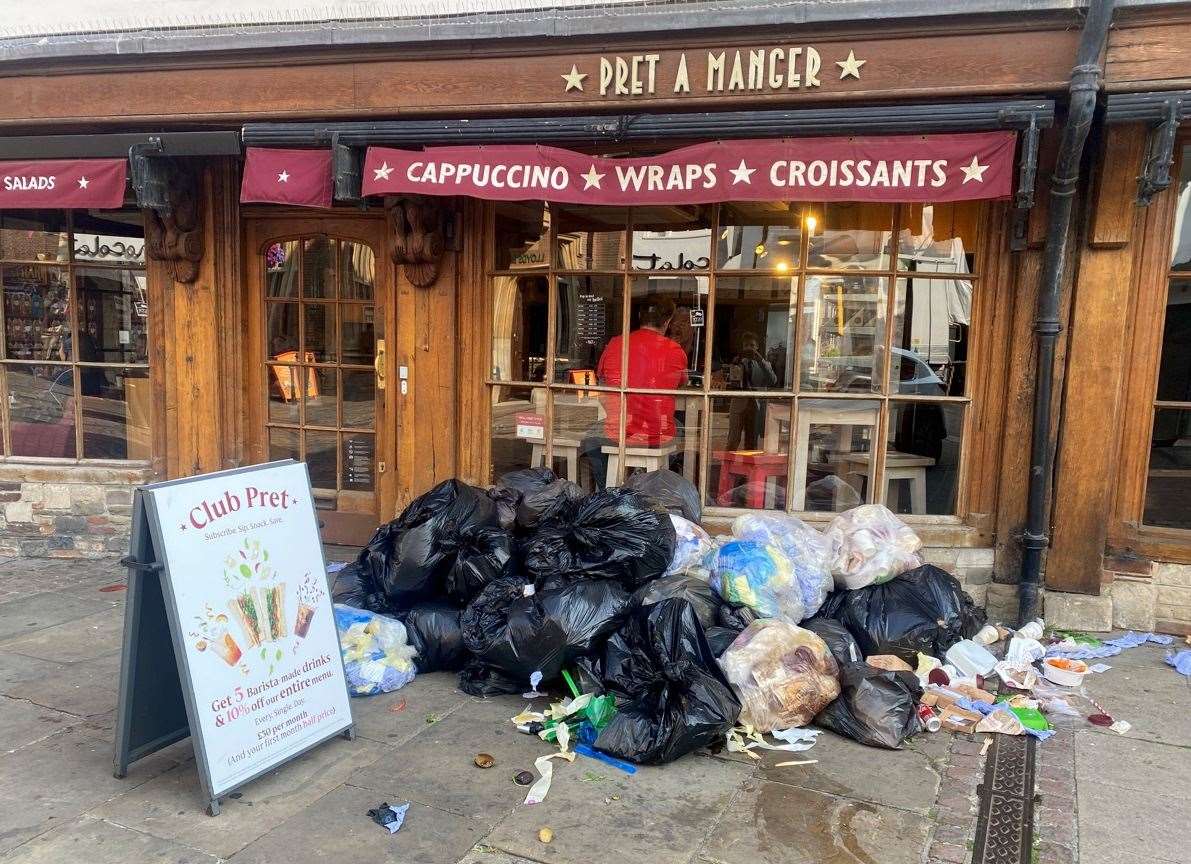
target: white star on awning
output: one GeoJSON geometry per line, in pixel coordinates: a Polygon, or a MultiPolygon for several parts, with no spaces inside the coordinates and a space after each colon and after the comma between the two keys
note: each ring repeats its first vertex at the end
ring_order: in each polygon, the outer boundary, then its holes
{"type": "Polygon", "coordinates": [[[601,189],[601,182],[605,174],[596,173],[594,163],[592,163],[587,172],[580,175],[585,181],[584,190],[593,188],[601,189]]]}
{"type": "Polygon", "coordinates": [[[751,184],[751,176],[757,169],[747,167],[746,162],[742,159],[738,167],[728,171],[733,175],[733,186],[740,183],[751,184]]]}
{"type": "Polygon", "coordinates": [[[379,168],[374,169],[374,181],[385,180],[389,180],[394,167],[388,165],[386,160],[379,168]]]}
{"type": "Polygon", "coordinates": [[[287,171],[283,169],[283,171],[277,175],[277,183],[287,183],[290,176],[287,171]]]}
{"type": "Polygon", "coordinates": [[[78,180],[78,184],[80,188],[85,189],[88,187],[90,181],[87,177],[81,176],[78,180]]]}
{"type": "Polygon", "coordinates": [[[991,166],[987,165],[980,165],[976,156],[973,157],[971,161],[967,166],[959,166],[964,175],[963,181],[964,185],[970,181],[983,182],[983,173],[991,166]]]}

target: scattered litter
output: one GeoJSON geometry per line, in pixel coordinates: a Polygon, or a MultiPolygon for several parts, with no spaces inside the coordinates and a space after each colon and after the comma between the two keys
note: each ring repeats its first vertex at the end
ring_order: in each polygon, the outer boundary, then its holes
{"type": "Polygon", "coordinates": [[[554,837],[554,833],[552,829],[548,827],[544,827],[538,830],[538,840],[545,845],[551,843],[554,837]]]}
{"type": "Polygon", "coordinates": [[[600,761],[612,767],[615,767],[628,774],[635,774],[637,769],[633,764],[621,760],[595,749],[589,745],[581,743],[576,745],[574,749],[577,754],[600,761]]]}
{"type": "Polygon", "coordinates": [[[1035,640],[1040,640],[1044,632],[1044,623],[1042,619],[1036,619],[1019,628],[1017,632],[1017,636],[1024,639],[1035,640]]]}
{"type": "MultiPolygon", "coordinates": [[[[540,776],[528,791],[524,804],[531,805],[540,803],[546,796],[550,788],[552,780],[553,766],[551,760],[556,759],[564,759],[569,762],[573,762],[576,754],[572,752],[556,752],[539,757],[535,762],[535,767],[540,776]]],[[[543,840],[544,843],[550,840],[543,840]]]]}
{"type": "Polygon", "coordinates": [[[542,682],[543,673],[539,670],[534,672],[530,675],[530,679],[531,690],[522,694],[522,698],[532,700],[542,696],[546,695],[538,690],[538,685],[542,682]]]}
{"type": "Polygon", "coordinates": [[[1088,667],[1088,672],[1098,674],[1106,672],[1112,669],[1110,665],[1102,663],[1098,663],[1088,667]]]}
{"type": "Polygon", "coordinates": [[[607,805],[611,804],[614,801],[620,801],[620,796],[612,795],[610,796],[606,796],[604,800],[604,804],[607,805]]]}
{"type": "Polygon", "coordinates": [[[344,561],[334,561],[336,562],[331,562],[326,565],[326,573],[330,575],[337,573],[348,565],[348,562],[344,561]]]}
{"type": "MultiPolygon", "coordinates": [[[[909,672],[916,671],[908,663],[895,655],[872,655],[865,658],[865,661],[871,666],[889,671],[905,671],[909,672]]],[[[919,654],[920,657],[924,655],[919,654]]]]}
{"type": "Polygon", "coordinates": [[[1165,662],[1181,674],[1185,676],[1191,676],[1191,649],[1184,649],[1174,653],[1168,653],[1165,658],[1165,662]]]}
{"type": "Polygon", "coordinates": [[[430,725],[437,723],[442,719],[441,716],[433,713],[425,715],[425,724],[430,725]]]}
{"type": "Polygon", "coordinates": [[[410,802],[395,806],[383,801],[376,808],[368,810],[367,815],[375,822],[388,830],[390,834],[396,833],[402,826],[407,812],[410,806],[410,802]]]}
{"type": "Polygon", "coordinates": [[[787,761],[776,763],[774,767],[786,767],[817,764],[819,760],[802,760],[800,761],[787,761]]]}
{"type": "Polygon", "coordinates": [[[115,583],[99,587],[98,591],[102,593],[112,593],[126,590],[126,585],[121,583],[115,583]]]}
{"type": "Polygon", "coordinates": [[[964,639],[957,642],[947,649],[945,659],[957,668],[962,675],[970,677],[987,675],[992,672],[996,665],[997,661],[995,656],[982,646],[969,639],[964,639]]]}
{"type": "Polygon", "coordinates": [[[1049,647],[1046,653],[1047,657],[1061,657],[1078,660],[1101,659],[1116,656],[1124,649],[1131,649],[1147,643],[1151,643],[1165,646],[1173,643],[1173,637],[1164,634],[1128,632],[1119,637],[1101,642],[1085,635],[1068,631],[1056,631],[1064,637],[1063,641],[1049,647]]]}
{"type": "Polygon", "coordinates": [[[1000,631],[995,625],[989,624],[983,627],[972,639],[978,644],[986,647],[996,642],[1001,638],[1000,631]]]}
{"type": "Polygon", "coordinates": [[[486,753],[479,753],[474,758],[474,764],[481,769],[486,769],[492,767],[495,763],[494,757],[486,753]]]}
{"type": "Polygon", "coordinates": [[[1088,670],[1087,664],[1079,660],[1062,657],[1048,657],[1043,663],[1043,676],[1053,683],[1068,687],[1076,687],[1080,685],[1088,670]]]}
{"type": "Polygon", "coordinates": [[[534,776],[532,772],[524,770],[516,773],[513,778],[514,783],[520,786],[528,786],[532,784],[534,780],[534,776]]]}
{"type": "Polygon", "coordinates": [[[1115,721],[1110,715],[1103,713],[1096,713],[1088,716],[1087,719],[1091,724],[1106,728],[1111,727],[1115,721]]]}
{"type": "Polygon", "coordinates": [[[1021,735],[1025,733],[1025,729],[1021,720],[1008,707],[1000,707],[992,710],[976,724],[975,731],[978,733],[985,732],[1015,735],[1021,735]]]}
{"type": "Polygon", "coordinates": [[[590,771],[586,771],[581,779],[581,782],[600,782],[605,781],[609,778],[603,775],[598,775],[590,771]]]}
{"type": "Polygon", "coordinates": [[[394,713],[394,714],[403,712],[407,706],[406,698],[402,698],[396,703],[390,705],[388,709],[389,713],[394,713]]]}
{"type": "Polygon", "coordinates": [[[1131,725],[1126,721],[1121,720],[1113,722],[1109,727],[1111,730],[1121,735],[1123,735],[1131,729],[1131,725]]]}
{"type": "Polygon", "coordinates": [[[1020,690],[1031,690],[1037,684],[1039,676],[1030,663],[1024,662],[1001,661],[996,664],[995,671],[1003,683],[1020,690]]]}
{"type": "Polygon", "coordinates": [[[984,739],[981,747],[980,756],[982,757],[986,756],[988,750],[991,746],[993,742],[993,738],[989,737],[984,739]]]}
{"type": "Polygon", "coordinates": [[[1005,660],[1015,662],[1032,663],[1042,659],[1046,654],[1046,648],[1036,639],[1018,636],[1013,636],[1006,650],[1005,660]]]}

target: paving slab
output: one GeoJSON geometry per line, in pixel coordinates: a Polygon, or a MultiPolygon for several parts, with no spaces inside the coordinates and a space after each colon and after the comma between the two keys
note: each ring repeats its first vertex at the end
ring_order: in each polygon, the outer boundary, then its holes
{"type": "MultiPolygon", "coordinates": [[[[458,864],[538,864],[538,862],[531,859],[510,855],[480,843],[478,847],[459,860],[458,864]]],[[[542,853],[549,861],[549,851],[544,848],[542,853]]]]}
{"type": "Polygon", "coordinates": [[[14,751],[50,736],[80,722],[80,718],[25,700],[6,695],[0,697],[0,754],[14,751]]]}
{"type": "Polygon", "coordinates": [[[87,730],[72,728],[11,753],[0,754],[0,853],[8,851],[33,837],[67,822],[89,809],[129,791],[176,764],[185,753],[174,747],[153,755],[137,763],[126,779],[118,780],[112,774],[113,748],[111,742],[87,730]]]}
{"type": "Polygon", "coordinates": [[[1106,735],[1089,732],[1076,735],[1075,754],[1077,776],[1123,790],[1158,793],[1191,802],[1191,756],[1184,748],[1151,742],[1128,735],[1120,736],[1113,733],[1106,735]]]}
{"type": "Polygon", "coordinates": [[[61,668],[61,664],[19,654],[11,654],[0,648],[0,693],[7,693],[10,686],[45,677],[61,668]]]}
{"type": "Polygon", "coordinates": [[[444,717],[473,699],[456,688],[457,676],[453,673],[434,673],[417,676],[410,684],[392,693],[352,699],[352,712],[358,735],[381,743],[398,746],[427,728],[427,716],[444,717]]]}
{"type": "Polygon", "coordinates": [[[525,704],[519,700],[468,700],[439,722],[427,726],[421,718],[425,728],[405,743],[388,751],[370,765],[351,775],[351,784],[376,791],[383,798],[413,800],[464,816],[482,819],[492,826],[525,798],[526,790],[512,783],[512,775],[521,770],[532,770],[536,758],[558,749],[535,737],[518,732],[509,721],[525,704]],[[482,752],[493,756],[497,762],[491,769],[479,769],[474,764],[474,756],[482,752]]]}
{"type": "Polygon", "coordinates": [[[590,864],[597,861],[648,862],[652,864],[675,864],[689,862],[742,783],[749,775],[748,768],[720,760],[689,755],[665,766],[641,766],[632,777],[594,760],[578,757],[573,765],[556,762],[553,784],[545,801],[533,806],[520,805],[483,842],[515,856],[564,864],[590,864]],[[549,826],[554,832],[553,842],[547,846],[536,839],[539,828],[549,826]],[[608,778],[594,783],[583,779],[586,773],[608,778]]]}
{"type": "Polygon", "coordinates": [[[1104,765],[1095,777],[1080,773],[1077,782],[1080,861],[1084,864],[1113,864],[1144,850],[1146,861],[1187,862],[1191,841],[1191,823],[1187,818],[1188,806],[1185,794],[1177,797],[1166,790],[1133,790],[1110,784],[1115,771],[1113,765],[1104,765]]]}
{"type": "Polygon", "coordinates": [[[199,864],[218,864],[219,859],[194,849],[90,817],[85,816],[47,832],[25,843],[0,859],[5,864],[61,864],[65,862],[85,862],[89,864],[199,864]]]}
{"type": "Polygon", "coordinates": [[[337,737],[244,787],[237,798],[223,798],[221,815],[216,818],[207,816],[196,764],[191,760],[164,773],[97,809],[92,814],[118,824],[227,858],[262,836],[340,784],[357,769],[374,761],[384,748],[374,742],[360,739],[352,742],[337,737]]]}
{"type": "Polygon", "coordinates": [[[847,799],[811,790],[757,779],[746,782],[703,847],[701,860],[718,864],[853,864],[857,862],[879,862],[883,864],[919,864],[923,859],[930,828],[929,819],[914,813],[847,799]]]}
{"type": "MultiPolygon", "coordinates": [[[[54,592],[39,592],[0,603],[0,640],[5,640],[81,618],[113,607],[113,602],[102,597],[86,598],[54,592]]],[[[0,641],[0,651],[4,643],[0,641]]]]}
{"type": "Polygon", "coordinates": [[[117,652],[94,660],[65,664],[57,664],[34,658],[29,658],[50,668],[39,668],[37,676],[3,686],[3,692],[8,696],[31,701],[79,717],[93,717],[113,711],[116,707],[120,670],[120,656],[117,652]]]}
{"type": "MultiPolygon", "coordinates": [[[[453,864],[469,852],[485,833],[487,826],[481,821],[449,813],[414,802],[407,812],[403,827],[395,834],[391,834],[368,818],[367,811],[382,802],[374,791],[351,786],[339,786],[301,810],[232,857],[231,864],[312,864],[316,862],[412,862],[419,864],[453,864]]],[[[383,799],[395,804],[405,802],[392,799],[383,799]]]]}
{"type": "Polygon", "coordinates": [[[825,730],[811,750],[798,753],[783,751],[762,751],[757,774],[764,779],[853,799],[927,814],[935,802],[939,784],[940,772],[935,761],[945,755],[947,735],[919,735],[915,740],[918,749],[876,750],[825,730]],[[817,760],[813,765],[775,767],[778,762],[817,760]],[[874,761],[880,759],[880,771],[874,771],[874,761]],[[928,755],[927,749],[937,752],[937,756],[928,755]]]}
{"type": "Polygon", "coordinates": [[[59,662],[77,662],[120,653],[122,646],[124,620],[122,607],[110,606],[104,610],[63,623],[43,628],[26,635],[7,639],[2,644],[3,651],[59,662]]]}

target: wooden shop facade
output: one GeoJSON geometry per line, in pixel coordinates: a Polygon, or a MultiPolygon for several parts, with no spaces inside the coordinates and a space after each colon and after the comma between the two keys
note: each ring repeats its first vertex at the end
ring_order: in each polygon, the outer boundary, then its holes
{"type": "Polygon", "coordinates": [[[1173,631],[1191,627],[1191,474],[1191,254],[1191,38],[1191,5],[1120,2],[1101,45],[1086,31],[1097,12],[1072,3],[953,3],[835,5],[835,11],[781,19],[782,4],[708,17],[694,3],[639,7],[619,15],[565,15],[565,10],[461,16],[419,28],[386,21],[291,29],[243,26],[0,39],[0,546],[7,555],[100,555],[122,550],[131,488],[144,482],[293,456],[308,463],[328,543],[358,543],[414,496],[446,477],[487,484],[507,471],[543,464],[593,490],[635,471],[668,466],[697,484],[712,525],[752,508],[786,510],[818,523],[862,501],[885,501],[922,535],[930,552],[992,606],[1011,607],[1024,557],[1045,555],[1044,585],[1058,610],[1173,631]],[[1091,92],[1087,140],[1055,196],[1077,100],[1091,92]],[[1040,344],[1054,355],[1053,376],[1039,375],[1040,344]],[[1041,474],[1041,531],[1029,519],[1041,474]],[[1076,63],[1081,40],[1092,39],[1093,63],[1076,63]],[[1045,421],[1042,451],[1030,446],[1037,417],[1045,421]]]}

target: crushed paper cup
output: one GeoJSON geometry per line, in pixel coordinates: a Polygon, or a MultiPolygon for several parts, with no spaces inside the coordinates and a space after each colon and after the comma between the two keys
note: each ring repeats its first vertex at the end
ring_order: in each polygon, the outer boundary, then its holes
{"type": "Polygon", "coordinates": [[[1006,661],[1032,663],[1042,659],[1045,655],[1047,649],[1036,639],[1019,636],[1014,636],[1010,641],[1005,657],[1006,661]]]}

